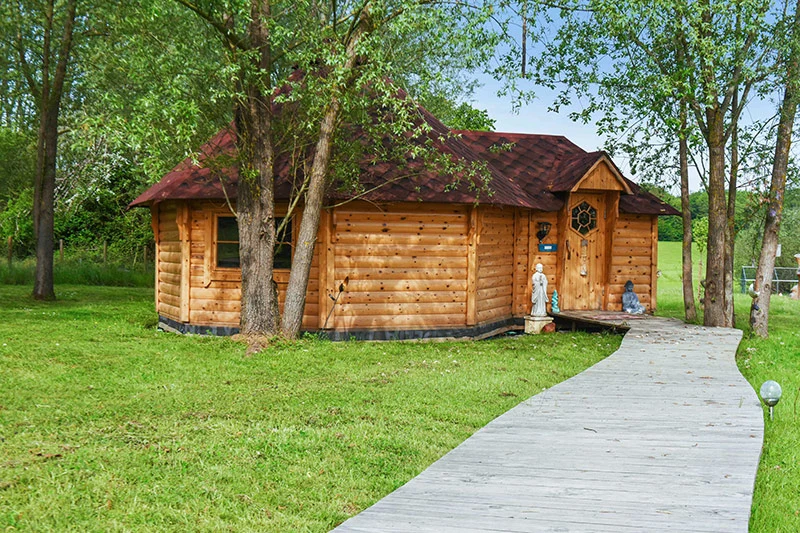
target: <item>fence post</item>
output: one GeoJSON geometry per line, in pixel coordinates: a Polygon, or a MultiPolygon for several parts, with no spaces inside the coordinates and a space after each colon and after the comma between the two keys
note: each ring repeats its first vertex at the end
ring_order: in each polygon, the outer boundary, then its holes
{"type": "Polygon", "coordinates": [[[59,255],[60,261],[63,261],[64,257],[64,243],[63,239],[59,239],[59,255]]]}
{"type": "Polygon", "coordinates": [[[105,264],[107,261],[107,240],[104,240],[103,243],[103,263],[105,264]]]}
{"type": "Polygon", "coordinates": [[[9,271],[12,267],[13,251],[13,240],[12,236],[9,236],[7,240],[8,245],[7,252],[7,260],[9,271]]]}

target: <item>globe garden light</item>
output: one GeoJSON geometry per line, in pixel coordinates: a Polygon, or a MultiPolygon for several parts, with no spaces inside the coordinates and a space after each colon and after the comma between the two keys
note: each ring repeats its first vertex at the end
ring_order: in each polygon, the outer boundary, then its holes
{"type": "Polygon", "coordinates": [[[770,419],[773,420],[773,407],[777,404],[781,397],[782,391],[780,385],[776,382],[772,380],[768,380],[761,385],[760,394],[763,401],[769,408],[770,419]]]}

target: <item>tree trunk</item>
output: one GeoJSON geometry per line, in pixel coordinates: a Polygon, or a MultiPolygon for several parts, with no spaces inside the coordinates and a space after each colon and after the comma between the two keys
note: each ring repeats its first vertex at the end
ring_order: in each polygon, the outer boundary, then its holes
{"type": "MultiPolygon", "coordinates": [[[[735,241],[735,213],[739,163],[738,140],[738,120],[734,120],[731,126],[731,159],[729,175],[727,213],[724,271],[725,289],[724,293],[725,301],[725,322],[728,327],[735,327],[734,292],[734,278],[733,274],[735,241]]],[[[738,91],[734,93],[732,108],[737,110],[738,104],[738,91]]]]}
{"type": "Polygon", "coordinates": [[[44,28],[42,80],[41,88],[37,91],[35,87],[30,87],[33,94],[39,93],[40,101],[37,106],[40,116],[40,125],[38,143],[37,166],[35,179],[33,212],[36,243],[36,261],[33,296],[37,300],[55,300],[53,266],[54,238],[54,213],[56,169],[58,134],[58,121],[65,80],[71,52],[77,0],[70,0],[67,5],[56,67],[51,79],[50,69],[51,39],[54,5],[52,0],[45,5],[46,12],[44,28]]]}
{"type": "Polygon", "coordinates": [[[715,327],[726,327],[725,314],[725,281],[724,277],[726,229],[727,225],[727,211],[725,199],[725,145],[723,113],[717,109],[709,109],[707,113],[708,134],[707,141],[709,152],[709,184],[708,189],[709,201],[707,257],[704,304],[704,325],[715,327]]]}
{"type": "Polygon", "coordinates": [[[800,66],[798,62],[798,48],[800,48],[800,0],[796,3],[792,32],[791,51],[787,59],[787,71],[784,90],[784,97],[782,102],[772,172],[768,205],[761,251],[753,288],[759,293],[753,303],[750,314],[750,322],[753,332],[762,337],[768,337],[768,324],[773,272],[777,252],[778,238],[782,216],[784,193],[792,138],[792,131],[798,103],[798,83],[800,83],[800,66]]]}
{"type": "Polygon", "coordinates": [[[685,318],[687,322],[696,322],[697,314],[694,297],[693,282],[692,245],[692,222],[690,204],[688,161],[688,143],[686,137],[686,127],[687,117],[686,104],[682,101],[681,108],[681,132],[679,136],[679,155],[681,190],[681,207],[683,228],[682,251],[682,281],[685,318]]]}
{"type": "MultiPolygon", "coordinates": [[[[301,328],[308,282],[319,226],[335,132],[341,108],[340,96],[334,94],[322,121],[310,173],[308,190],[306,194],[302,218],[294,252],[291,271],[287,288],[281,326],[282,334],[288,338],[296,338],[301,328]]],[[[344,72],[349,74],[356,65],[356,47],[362,34],[363,17],[351,36],[347,45],[344,72]]]]}
{"type": "Polygon", "coordinates": [[[235,102],[235,119],[237,130],[237,147],[239,155],[239,179],[237,205],[242,275],[242,300],[240,320],[241,332],[247,335],[275,335],[278,331],[280,313],[279,313],[277,285],[273,278],[276,235],[274,189],[274,147],[272,141],[272,121],[271,96],[268,92],[271,63],[269,36],[270,4],[261,0],[251,0],[251,21],[248,28],[250,48],[242,74],[242,97],[235,102]],[[264,79],[253,72],[260,72],[264,79]]]}
{"type": "Polygon", "coordinates": [[[44,105],[42,112],[39,144],[43,147],[41,157],[41,166],[37,165],[37,170],[34,199],[36,203],[34,207],[36,234],[36,261],[33,296],[37,300],[55,300],[54,283],[54,209],[57,144],[58,110],[52,110],[49,106],[44,105]]]}

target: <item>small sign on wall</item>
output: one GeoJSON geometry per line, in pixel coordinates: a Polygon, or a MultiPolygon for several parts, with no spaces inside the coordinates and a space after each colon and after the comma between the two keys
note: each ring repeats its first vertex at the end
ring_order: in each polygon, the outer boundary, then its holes
{"type": "Polygon", "coordinates": [[[540,243],[538,246],[538,251],[541,252],[553,252],[557,251],[557,244],[546,244],[540,243]]]}

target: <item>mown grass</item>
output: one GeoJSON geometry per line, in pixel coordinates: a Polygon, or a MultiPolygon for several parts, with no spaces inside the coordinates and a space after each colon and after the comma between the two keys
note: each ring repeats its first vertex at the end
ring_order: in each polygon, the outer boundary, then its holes
{"type": "MultiPolygon", "coordinates": [[[[749,296],[737,293],[735,297],[736,324],[745,334],[737,354],[737,363],[741,372],[757,392],[764,381],[771,379],[781,384],[784,395],[775,409],[775,418],[771,422],[765,412],[765,433],[764,446],[756,482],[750,529],[753,533],[791,532],[800,531],[800,431],[798,409],[800,393],[800,301],[783,296],[772,297],[768,340],[751,335],[749,324],[749,307],[752,301],[749,296]]],[[[683,318],[682,295],[680,281],[680,243],[659,243],[659,266],[663,273],[659,281],[659,314],[683,318]]]]}
{"type": "MultiPolygon", "coordinates": [[[[66,258],[62,261],[57,259],[54,263],[54,280],[57,285],[82,285],[105,286],[134,287],[154,287],[154,273],[152,265],[135,265],[119,263],[105,263],[83,258],[66,258]]],[[[35,265],[35,259],[30,258],[22,260],[15,260],[9,269],[7,262],[0,263],[0,283],[8,285],[33,285],[35,265]]]]}
{"type": "Polygon", "coordinates": [[[333,343],[310,338],[247,357],[243,346],[225,338],[179,336],[156,331],[151,289],[58,286],[59,300],[48,305],[30,300],[28,287],[0,286],[0,470],[0,528],[42,531],[326,531],[407,481],[486,423],[524,399],[575,374],[613,352],[621,341],[618,336],[579,333],[530,336],[464,343],[333,343]]]}

